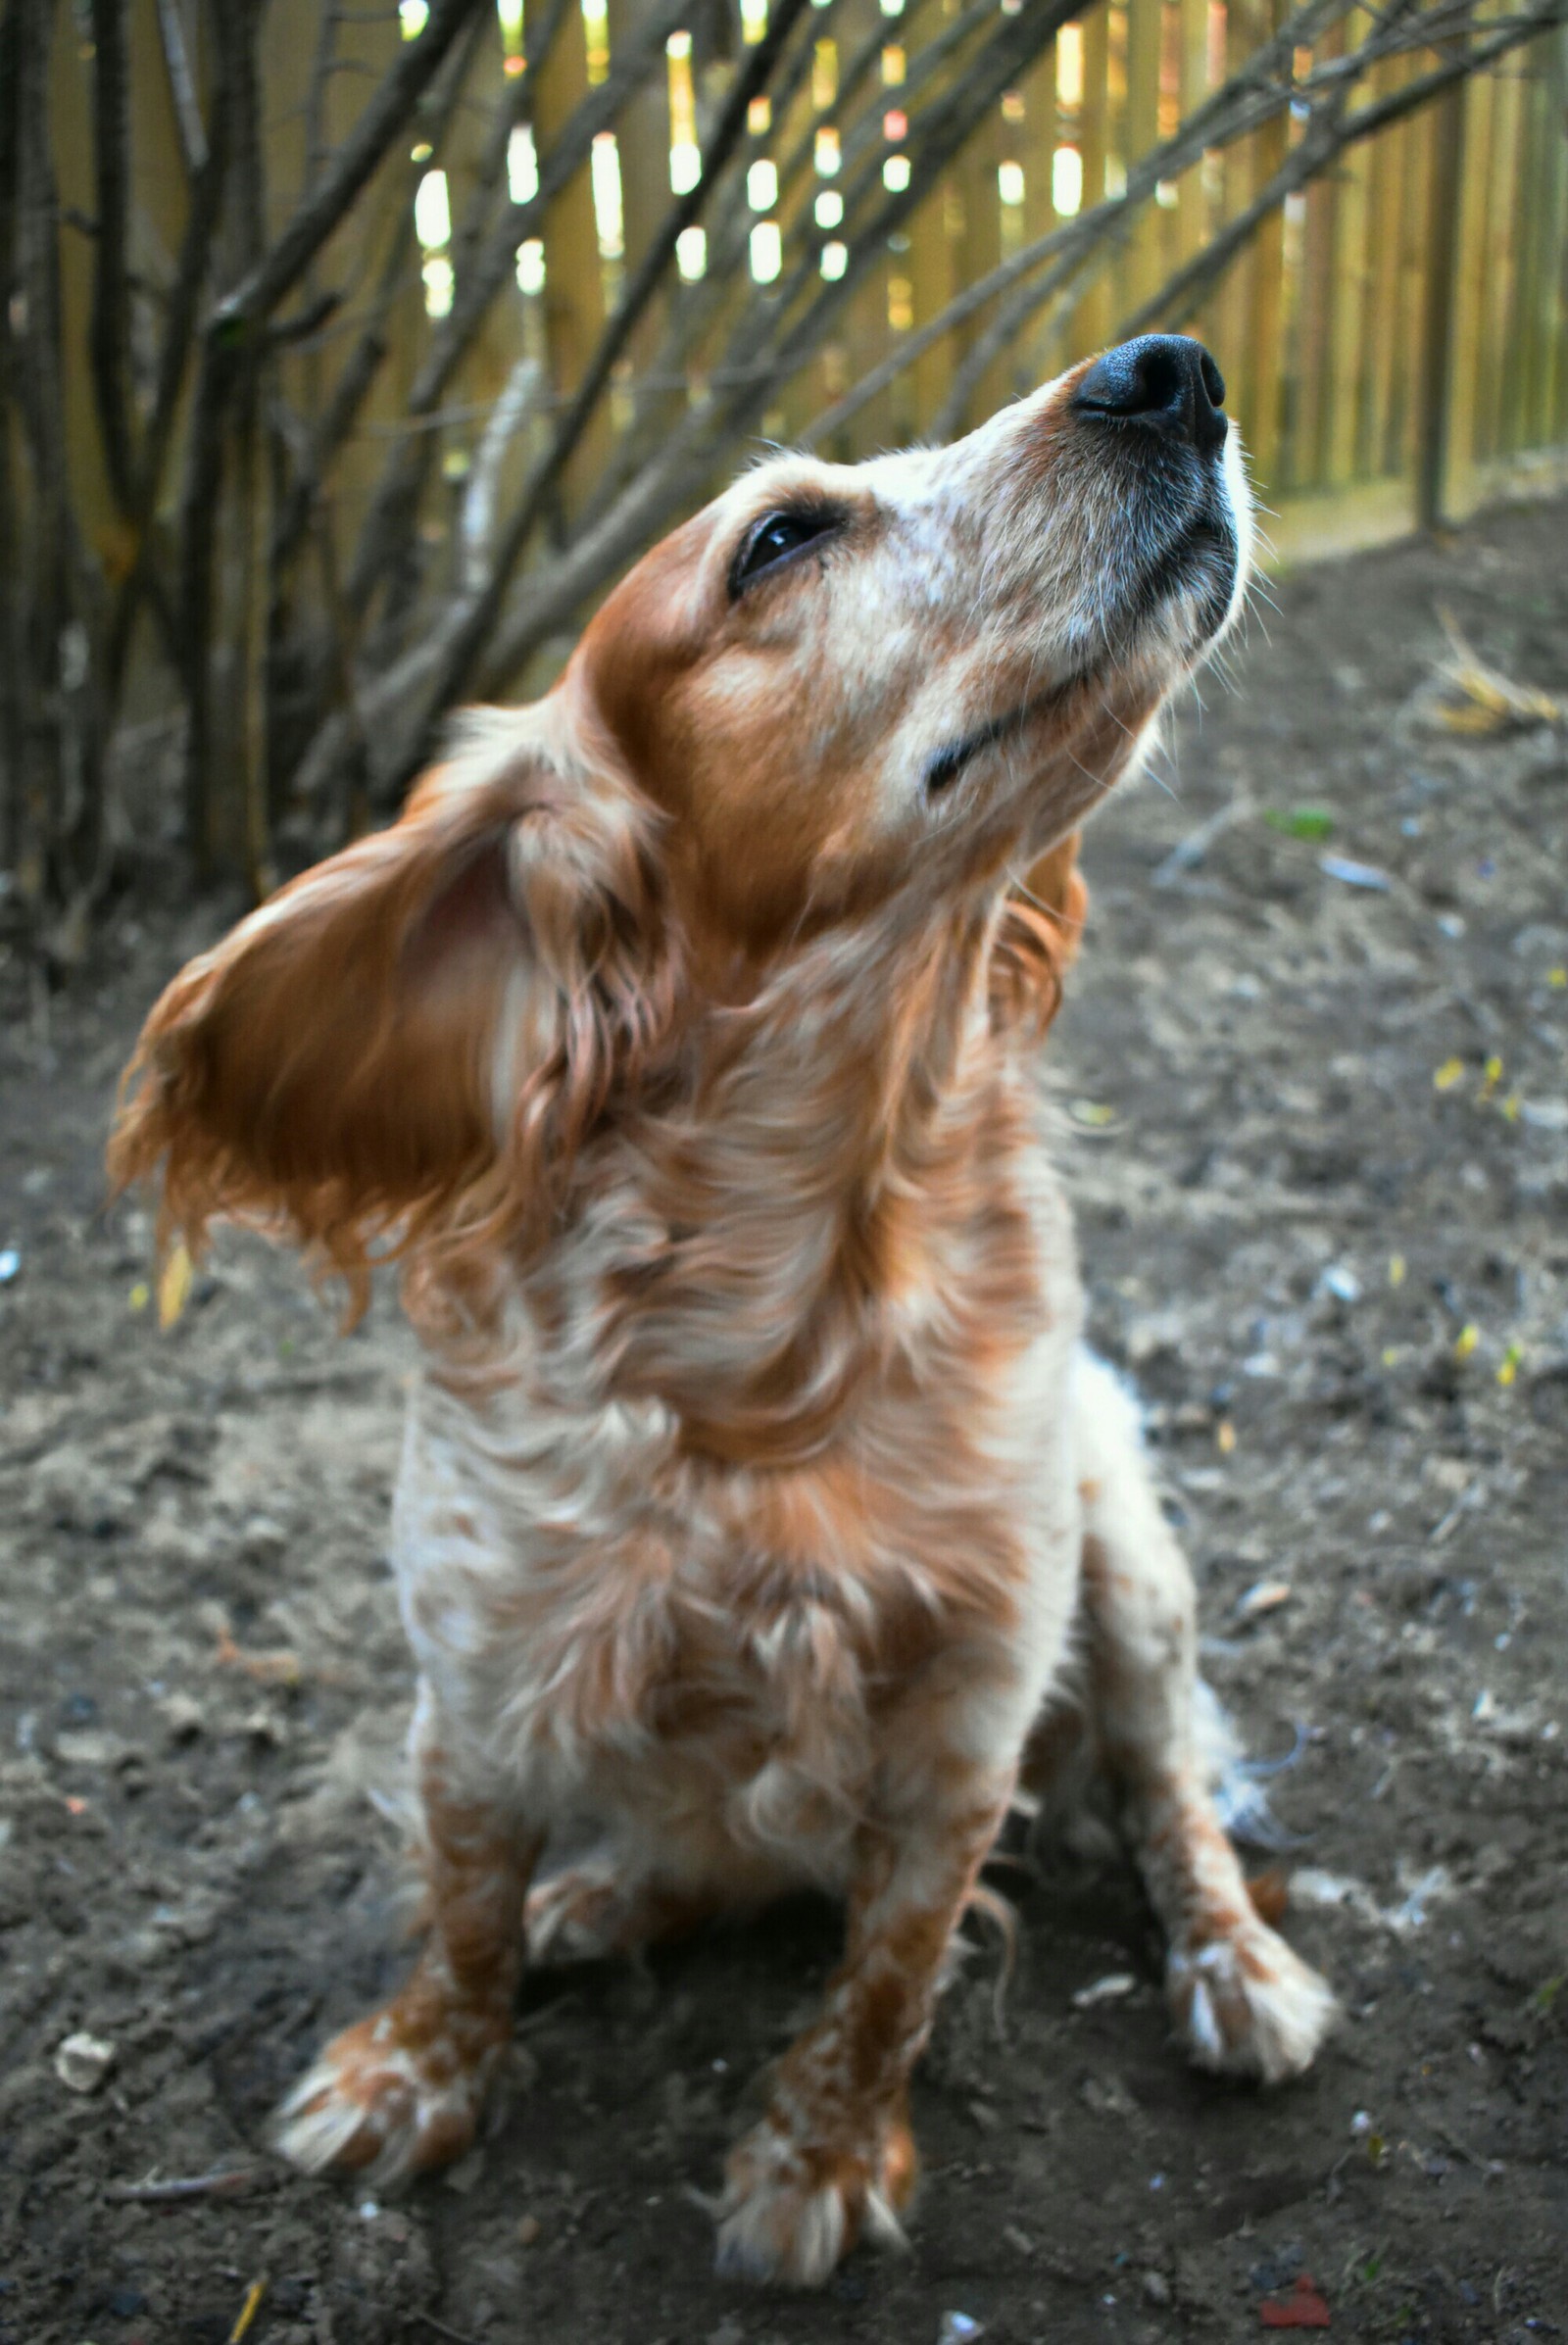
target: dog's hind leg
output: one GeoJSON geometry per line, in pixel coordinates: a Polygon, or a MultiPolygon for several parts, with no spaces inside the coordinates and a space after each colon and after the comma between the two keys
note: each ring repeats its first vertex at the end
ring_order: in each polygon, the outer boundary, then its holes
{"type": "Polygon", "coordinates": [[[1188,1564],[1161,1512],[1143,1452],[1136,1407],[1108,1370],[1084,1353],[1075,1366],[1073,1399],[1075,1454],[1085,1521],[1083,1594],[1091,1734],[1125,1802],[1125,1822],[1150,1896],[1169,1937],[1167,1986],[1175,2022],[1192,2057],[1202,2067],[1275,2081],[1308,2067],[1335,2014],[1330,1989],[1258,1916],[1213,1802],[1195,1730],[1196,1596],[1188,1564]]]}
{"type": "Polygon", "coordinates": [[[520,1830],[514,1815],[473,1793],[463,1781],[426,1700],[416,1718],[414,1752],[420,1810],[427,1936],[412,1976],[388,2004],[338,2034],[285,2101],[275,2119],[275,2146],[306,2171],[364,2170],[383,2187],[454,2159],[470,2145],[485,2098],[513,2036],[513,2005],[523,1959],[523,1904],[541,1839],[520,1830]]]}

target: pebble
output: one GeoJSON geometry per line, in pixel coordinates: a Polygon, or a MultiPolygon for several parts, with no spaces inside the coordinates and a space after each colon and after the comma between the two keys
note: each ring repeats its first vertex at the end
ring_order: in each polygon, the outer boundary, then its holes
{"type": "Polygon", "coordinates": [[[537,2243],[543,2232],[543,2224],[539,2217],[530,2213],[521,2217],[517,2225],[516,2235],[520,2245],[530,2247],[537,2243]]]}
{"type": "Polygon", "coordinates": [[[1143,2292],[1146,2302],[1155,2306],[1163,2307],[1170,2305],[1172,2293],[1170,2285],[1164,2274],[1156,2270],[1149,2270],[1143,2276],[1143,2292]]]}
{"type": "Polygon", "coordinates": [[[1235,1609],[1238,1618],[1245,1621],[1257,1618],[1279,1608],[1289,1601],[1293,1592],[1291,1585],[1282,1581],[1260,1581],[1248,1589],[1238,1600],[1235,1609]]]}
{"type": "Polygon", "coordinates": [[[83,2030],[70,2035],[56,2049],[54,2064],[57,2076],[73,2092],[85,2096],[94,2093],[107,2077],[116,2060],[116,2046],[83,2030]]]}
{"type": "Polygon", "coordinates": [[[1135,1993],[1139,1982],[1135,1975],[1128,1973],[1113,1973],[1102,1977],[1075,1992],[1071,1999],[1076,2009],[1085,2010],[1104,2002],[1123,1999],[1135,1993]]]}

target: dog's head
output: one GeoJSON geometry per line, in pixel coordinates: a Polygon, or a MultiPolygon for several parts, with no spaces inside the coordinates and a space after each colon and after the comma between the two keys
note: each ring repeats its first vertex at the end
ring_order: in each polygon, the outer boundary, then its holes
{"type": "Polygon", "coordinates": [[[841,466],[786,456],[760,465],[646,557],[602,606],[554,693],[533,708],[469,717],[450,760],[421,784],[399,822],[302,876],[175,979],[148,1020],[111,1155],[120,1182],[165,1164],[167,1214],[196,1239],[213,1213],[281,1221],[352,1275],[376,1234],[545,1232],[584,1136],[673,1059],[694,1014],[750,1000],[825,935],[920,938],[957,905],[990,922],[996,1001],[1054,994],[1082,897],[1064,840],[1135,759],[1163,700],[1229,623],[1244,585],[1251,529],[1245,477],[1214,363],[1191,340],[1152,336],[1070,371],[954,446],[841,466]]]}
{"type": "Polygon", "coordinates": [[[1163,697],[1227,623],[1243,583],[1250,527],[1245,473],[1221,409],[1223,385],[1211,360],[1191,340],[1151,336],[1064,376],[950,448],[889,456],[851,468],[786,456],[761,465],[653,551],[608,600],[580,644],[564,688],[606,733],[612,756],[667,818],[672,872],[688,928],[748,960],[766,959],[781,942],[858,915],[899,892],[932,900],[1044,853],[1089,811],[1127,765],[1163,697]]]}

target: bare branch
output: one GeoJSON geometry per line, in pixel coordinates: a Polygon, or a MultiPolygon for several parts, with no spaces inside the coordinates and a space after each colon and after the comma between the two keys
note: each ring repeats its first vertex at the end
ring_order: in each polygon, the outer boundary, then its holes
{"type": "Polygon", "coordinates": [[[426,23],[416,39],[407,43],[364,111],[321,182],[300,206],[278,239],[254,270],[219,305],[209,329],[220,338],[233,337],[270,315],[296,282],[339,223],[406,125],[457,34],[471,18],[481,0],[433,0],[426,23]]]}
{"type": "Polygon", "coordinates": [[[128,72],[125,0],[92,0],[94,156],[97,212],[93,291],[88,339],[94,393],[109,480],[122,513],[133,503],[130,409],[126,371],[130,341],[126,251],[128,193],[128,72]]]}
{"type": "Polygon", "coordinates": [[[158,17],[162,51],[187,176],[193,177],[204,170],[208,161],[208,142],[188,51],[180,0],[158,0],[158,17]]]}

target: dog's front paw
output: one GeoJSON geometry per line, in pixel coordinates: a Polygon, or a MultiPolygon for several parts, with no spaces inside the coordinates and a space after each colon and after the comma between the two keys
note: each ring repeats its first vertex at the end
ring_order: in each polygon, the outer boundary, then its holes
{"type": "Polygon", "coordinates": [[[774,2111],[738,2143],[726,2163],[726,2187],[717,2208],[716,2270],[724,2276],[802,2287],[819,2286],[861,2234],[880,2246],[904,2245],[898,2215],[912,2193],[918,2166],[911,2134],[902,2119],[889,2120],[871,2148],[795,2137],[786,2120],[774,2111]]]}
{"type": "Polygon", "coordinates": [[[1229,1933],[1173,1946],[1167,1966],[1167,1989],[1176,2024],[1196,2064],[1221,2074],[1251,2076],[1271,2084],[1306,2071],[1336,2017],[1336,2000],[1325,1981],[1262,1922],[1250,1919],[1229,1933]]]}
{"type": "Polygon", "coordinates": [[[282,2104],[273,2122],[273,2144],[283,2157],[310,2174],[332,2169],[359,2172],[383,2188],[460,2157],[474,2136],[485,2094],[502,2057],[509,2030],[494,2023],[481,2027],[467,2014],[449,2029],[403,2027],[395,2005],[351,2027],[334,2039],[282,2104]]]}

